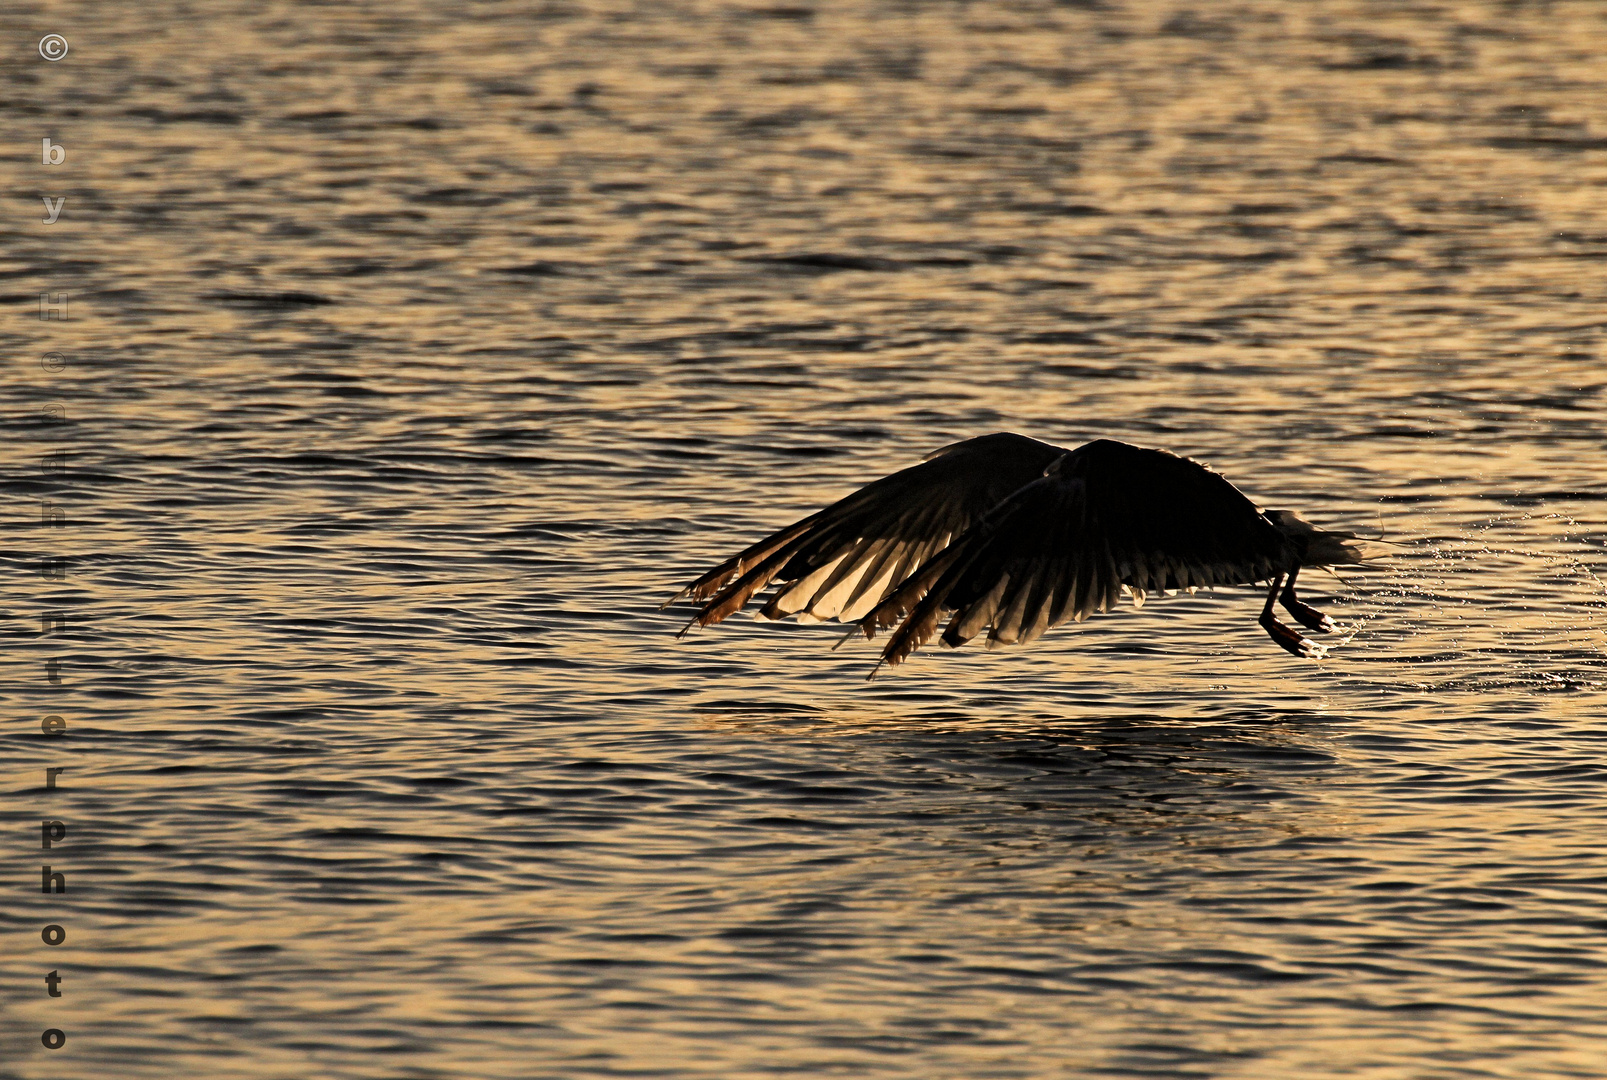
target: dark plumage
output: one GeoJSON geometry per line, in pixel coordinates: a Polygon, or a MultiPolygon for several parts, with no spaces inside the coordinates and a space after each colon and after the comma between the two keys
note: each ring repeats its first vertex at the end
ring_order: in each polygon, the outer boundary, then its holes
{"type": "Polygon", "coordinates": [[[944,618],[943,644],[956,648],[986,629],[988,646],[1031,642],[1051,627],[1114,608],[1125,586],[1137,607],[1149,593],[1271,581],[1260,623],[1279,645],[1298,656],[1321,655],[1322,648],[1272,615],[1277,600],[1307,628],[1327,633],[1334,623],[1297,599],[1293,586],[1300,567],[1360,563],[1373,553],[1352,533],[1320,531],[1291,511],[1261,511],[1223,477],[1191,459],[1102,438],[1071,451],[1012,433],[996,433],[952,444],[918,464],[871,483],[831,506],[770,535],[697,579],[664,605],[687,595],[705,604],[682,632],[721,622],[773,581],[778,584],[759,614],[766,618],[857,621],[866,638],[896,625],[880,660],[894,666],[931,638],[944,618]]]}

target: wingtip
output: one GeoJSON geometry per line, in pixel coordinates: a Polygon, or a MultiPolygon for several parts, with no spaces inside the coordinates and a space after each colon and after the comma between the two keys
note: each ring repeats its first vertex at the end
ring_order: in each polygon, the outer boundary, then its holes
{"type": "Polygon", "coordinates": [[[897,667],[903,658],[893,653],[893,642],[890,642],[879,656],[876,663],[866,677],[866,681],[873,681],[884,666],[890,669],[897,667]]]}

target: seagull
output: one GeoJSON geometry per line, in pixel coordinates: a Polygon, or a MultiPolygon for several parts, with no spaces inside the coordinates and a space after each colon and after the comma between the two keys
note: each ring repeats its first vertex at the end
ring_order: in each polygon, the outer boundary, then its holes
{"type": "Polygon", "coordinates": [[[986,647],[1030,643],[1055,626],[1114,609],[1124,592],[1138,608],[1152,591],[1165,595],[1215,586],[1271,582],[1258,623],[1281,648],[1298,657],[1320,658],[1327,650],[1273,615],[1278,602],[1308,631],[1329,633],[1334,620],[1297,599],[1294,583],[1301,568],[1361,564],[1382,552],[1353,533],[1319,529],[1291,510],[1262,510],[1220,474],[1193,459],[1104,438],[1070,450],[1012,432],[977,436],[939,449],[917,464],[870,483],[830,506],[778,530],[705,573],[661,606],[689,597],[703,606],[677,636],[726,620],[774,581],[775,588],[757,614],[762,619],[857,622],[843,639],[895,627],[870,675],[898,664],[931,639],[944,619],[941,642],[952,649],[987,631],[986,647]]]}

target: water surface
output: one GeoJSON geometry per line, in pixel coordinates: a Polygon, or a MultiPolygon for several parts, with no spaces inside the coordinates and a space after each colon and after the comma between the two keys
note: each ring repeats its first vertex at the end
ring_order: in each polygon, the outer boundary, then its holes
{"type": "Polygon", "coordinates": [[[4,221],[11,600],[1,1076],[434,1078],[481,1077],[1595,1077],[1607,1057],[1602,478],[1607,172],[1607,10],[1594,3],[674,3],[9,5],[17,35],[3,62],[13,201],[4,221]],[[871,684],[872,646],[828,650],[837,628],[737,621],[675,641],[687,610],[656,610],[673,589],[746,542],[950,441],[998,429],[1068,444],[1115,436],[1208,460],[1259,502],[1408,542],[1387,567],[1301,581],[1344,626],[1322,663],[1287,657],[1256,628],[1253,588],[1159,601],[1054,632],[1029,649],[929,651],[871,684]],[[34,893],[35,822],[54,815],[72,832],[49,856],[75,890],[59,899],[34,893]],[[41,290],[72,292],[72,322],[37,321],[41,290]],[[31,47],[47,31],[70,38],[69,59],[45,65],[31,47]],[[36,189],[70,198],[60,223],[39,224],[36,189]],[[44,134],[71,154],[53,171],[29,158],[44,134]],[[69,631],[40,637],[38,613],[61,609],[69,631]],[[65,581],[37,576],[44,557],[71,558],[65,581]],[[37,524],[39,500],[63,507],[64,529],[37,524]],[[69,720],[59,741],[38,734],[44,712],[69,720]],[[41,473],[37,456],[61,448],[67,473],[41,473]],[[69,928],[59,949],[39,943],[43,921],[69,928]],[[44,997],[44,970],[61,970],[65,997],[44,997]]]}

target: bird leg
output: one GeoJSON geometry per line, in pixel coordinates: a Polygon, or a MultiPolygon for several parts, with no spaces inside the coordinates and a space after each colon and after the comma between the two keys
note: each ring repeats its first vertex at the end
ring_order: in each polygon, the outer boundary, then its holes
{"type": "Polygon", "coordinates": [[[1294,586],[1298,571],[1298,566],[1290,575],[1284,584],[1280,602],[1303,626],[1318,632],[1327,633],[1335,630],[1335,623],[1329,616],[1311,607],[1298,599],[1294,590],[1294,586]]]}
{"type": "Polygon", "coordinates": [[[1277,644],[1293,655],[1305,658],[1322,656],[1325,649],[1277,619],[1273,614],[1273,606],[1284,584],[1284,575],[1278,574],[1274,578],[1264,607],[1259,619],[1260,624],[1277,644]]]}

